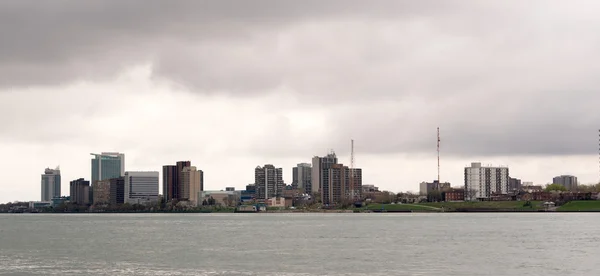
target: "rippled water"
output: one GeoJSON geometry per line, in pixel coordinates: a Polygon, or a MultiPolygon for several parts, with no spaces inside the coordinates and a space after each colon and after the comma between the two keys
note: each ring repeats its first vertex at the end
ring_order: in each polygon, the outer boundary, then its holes
{"type": "Polygon", "coordinates": [[[596,214],[529,214],[92,214],[88,215],[12,214],[0,215],[0,275],[462,275],[545,275],[600,275],[600,223],[596,214]]]}

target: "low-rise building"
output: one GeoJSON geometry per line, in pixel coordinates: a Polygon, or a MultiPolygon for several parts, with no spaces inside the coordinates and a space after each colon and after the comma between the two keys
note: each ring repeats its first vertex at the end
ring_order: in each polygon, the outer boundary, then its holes
{"type": "Polygon", "coordinates": [[[198,198],[198,206],[210,205],[209,201],[214,201],[214,205],[219,206],[236,207],[239,203],[239,193],[235,191],[200,191],[198,198]]]}
{"type": "Polygon", "coordinates": [[[433,191],[437,190],[440,191],[440,192],[450,188],[451,187],[450,183],[447,182],[439,183],[437,179],[432,182],[424,182],[420,183],[420,195],[425,196],[426,196],[433,191]]]}
{"type": "Polygon", "coordinates": [[[51,207],[52,205],[52,201],[33,201],[29,202],[29,208],[31,209],[35,209],[51,207]]]}
{"type": "Polygon", "coordinates": [[[457,201],[464,201],[465,197],[465,190],[463,189],[451,189],[444,192],[444,200],[448,202],[457,201]]]}
{"type": "Polygon", "coordinates": [[[285,198],[281,197],[272,197],[274,198],[267,199],[265,203],[266,203],[268,207],[288,208],[292,206],[292,201],[290,200],[286,200],[285,198]]]}

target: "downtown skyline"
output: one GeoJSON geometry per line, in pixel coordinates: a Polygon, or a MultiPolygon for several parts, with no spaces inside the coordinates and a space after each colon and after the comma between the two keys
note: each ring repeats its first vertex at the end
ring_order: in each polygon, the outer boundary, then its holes
{"type": "Polygon", "coordinates": [[[179,160],[194,160],[194,164],[205,172],[205,190],[240,188],[254,180],[254,168],[268,163],[282,168],[285,182],[291,184],[292,167],[335,149],[341,164],[350,164],[350,138],[355,140],[355,166],[364,169],[363,184],[373,184],[390,191],[418,191],[419,183],[437,178],[436,127],[441,130],[441,181],[460,187],[463,182],[463,168],[473,162],[510,166],[510,174],[537,184],[547,184],[555,175],[576,175],[582,184],[599,182],[598,143],[600,84],[597,79],[600,19],[594,14],[600,3],[589,1],[544,1],[512,2],[448,1],[443,4],[431,1],[376,1],[366,7],[358,1],[303,2],[280,5],[270,0],[239,4],[232,10],[229,2],[184,2],[167,6],[153,0],[127,6],[118,1],[106,1],[104,6],[78,1],[60,6],[53,2],[5,1],[0,4],[0,72],[0,151],[6,157],[1,159],[0,202],[39,200],[40,175],[44,168],[60,166],[64,195],[69,181],[90,177],[89,153],[102,150],[126,153],[125,168],[132,171],[156,170],[179,160]]]}

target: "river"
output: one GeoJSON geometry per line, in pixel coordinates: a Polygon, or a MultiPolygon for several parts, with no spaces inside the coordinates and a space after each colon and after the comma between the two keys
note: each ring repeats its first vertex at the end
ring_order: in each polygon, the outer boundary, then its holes
{"type": "Polygon", "coordinates": [[[600,275],[600,221],[597,214],[575,213],[482,213],[472,214],[456,213],[406,214],[307,214],[0,214],[0,275],[264,275],[461,275],[517,275],[521,276],[576,275],[600,275]]]}

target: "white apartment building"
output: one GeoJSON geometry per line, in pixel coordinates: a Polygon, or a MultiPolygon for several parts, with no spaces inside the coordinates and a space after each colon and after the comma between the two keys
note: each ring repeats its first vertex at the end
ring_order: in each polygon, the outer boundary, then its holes
{"type": "Polygon", "coordinates": [[[465,181],[465,200],[469,201],[490,199],[493,194],[507,194],[509,190],[509,171],[508,167],[496,167],[488,166],[484,167],[479,163],[471,163],[471,167],[465,167],[464,173],[465,181]]]}
{"type": "Polygon", "coordinates": [[[159,172],[155,171],[145,172],[130,172],[126,172],[124,177],[125,181],[124,194],[124,202],[131,204],[144,204],[158,201],[159,185],[159,172]]]}

